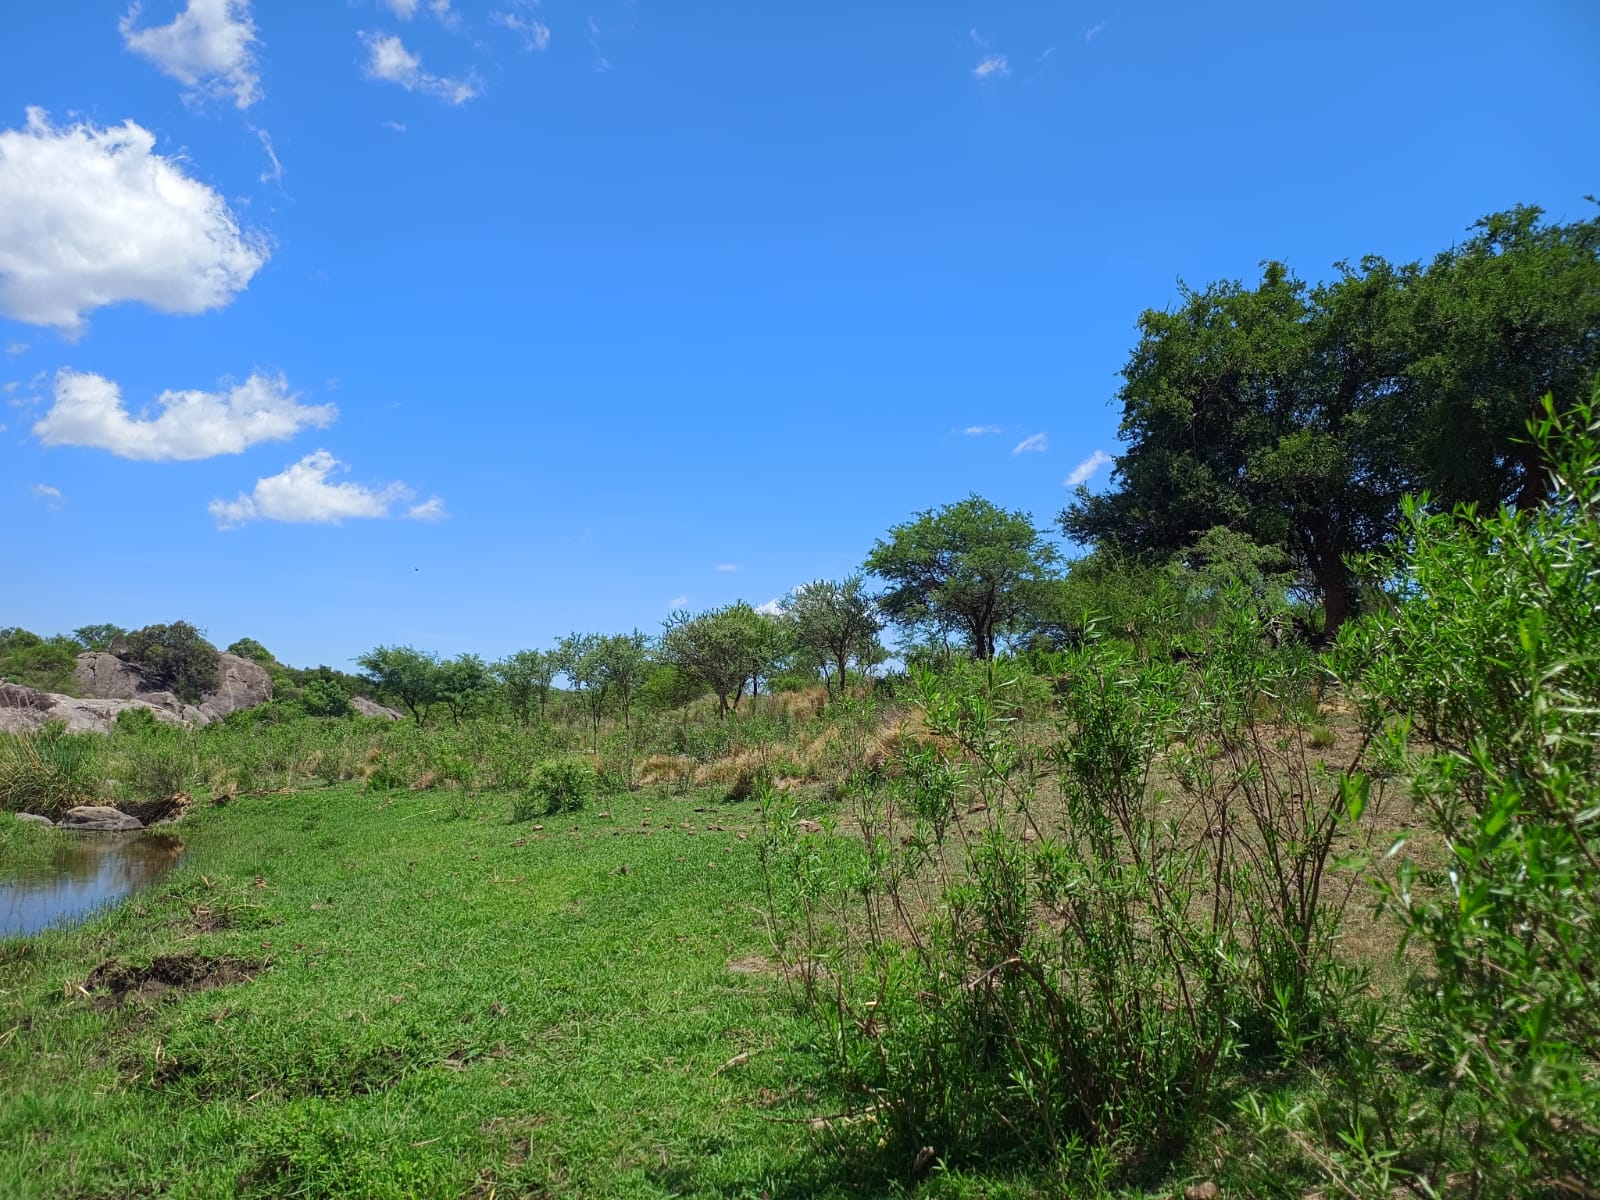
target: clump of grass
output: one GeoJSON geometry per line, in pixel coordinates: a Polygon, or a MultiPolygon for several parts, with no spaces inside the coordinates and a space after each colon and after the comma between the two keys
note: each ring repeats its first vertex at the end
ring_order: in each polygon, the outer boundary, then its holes
{"type": "Polygon", "coordinates": [[[7,735],[0,739],[0,810],[35,813],[55,819],[74,806],[98,802],[104,789],[101,762],[103,739],[91,733],[69,734],[62,725],[53,723],[32,734],[7,735]]]}

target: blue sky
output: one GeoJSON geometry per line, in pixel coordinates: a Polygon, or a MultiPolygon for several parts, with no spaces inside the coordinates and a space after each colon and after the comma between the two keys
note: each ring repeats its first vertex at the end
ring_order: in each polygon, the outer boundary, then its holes
{"type": "Polygon", "coordinates": [[[1406,260],[1444,248],[1479,215],[1523,201],[1575,219],[1600,187],[1600,7],[1585,0],[1485,3],[909,2],[790,6],[651,0],[359,0],[249,5],[243,0],[7,5],[0,28],[0,622],[51,632],[93,622],[195,621],[220,645],[249,634],[292,663],[341,665],[378,642],[495,656],[576,630],[656,629],[670,607],[771,600],[802,580],[848,573],[893,522],[974,491],[1050,524],[1078,464],[1116,450],[1113,396],[1141,309],[1170,304],[1178,282],[1253,276],[1261,259],[1282,258],[1311,280],[1368,251],[1406,260]]]}

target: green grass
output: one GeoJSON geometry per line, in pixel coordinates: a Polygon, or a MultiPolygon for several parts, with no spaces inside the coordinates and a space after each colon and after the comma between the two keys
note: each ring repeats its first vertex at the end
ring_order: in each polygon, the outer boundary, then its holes
{"type": "Polygon", "coordinates": [[[44,826],[22,820],[9,812],[0,811],[0,864],[7,868],[42,866],[49,864],[64,835],[44,826]]]}
{"type": "Polygon", "coordinates": [[[248,798],[191,813],[179,828],[189,847],[184,864],[121,908],[76,928],[0,945],[0,1196],[764,1196],[854,1193],[844,1162],[809,1131],[803,1119],[836,1111],[813,1028],[796,1019],[778,978],[730,971],[729,962],[765,952],[754,806],[632,795],[542,823],[509,824],[510,798],[459,801],[436,793],[373,794],[350,787],[248,798]],[[99,963],[145,966],[157,955],[227,956],[265,969],[229,986],[109,999],[79,990],[99,963]]]}

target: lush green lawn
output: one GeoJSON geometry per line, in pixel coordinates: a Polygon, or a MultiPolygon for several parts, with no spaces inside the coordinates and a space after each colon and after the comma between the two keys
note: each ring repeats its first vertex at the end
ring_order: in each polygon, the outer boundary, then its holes
{"type": "Polygon", "coordinates": [[[0,946],[0,1196],[772,1195],[881,1192],[888,1182],[858,1182],[802,1119],[833,1110],[812,1028],[794,1019],[779,978],[729,966],[764,951],[754,806],[638,795],[534,826],[508,823],[509,798],[462,801],[440,793],[370,794],[346,788],[248,798],[191,813],[180,827],[189,847],[184,864],[121,909],[78,928],[0,946]],[[161,956],[229,956],[228,984],[111,996],[100,963],[140,968],[161,956]]]}

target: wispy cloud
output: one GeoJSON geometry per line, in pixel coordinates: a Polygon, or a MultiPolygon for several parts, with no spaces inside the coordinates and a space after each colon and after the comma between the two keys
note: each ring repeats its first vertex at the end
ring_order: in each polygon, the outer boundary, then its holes
{"type": "Polygon", "coordinates": [[[1049,45],[1035,60],[1036,63],[1042,63],[1054,55],[1057,49],[1055,45],[1049,45]]]}
{"type": "Polygon", "coordinates": [[[276,183],[281,181],[284,171],[281,163],[276,153],[268,131],[262,128],[251,126],[261,142],[262,148],[270,163],[270,169],[262,172],[259,176],[259,181],[263,183],[276,183]]]}
{"type": "Polygon", "coordinates": [[[398,36],[363,32],[361,36],[369,55],[364,72],[369,79],[397,84],[409,92],[419,92],[433,96],[453,105],[460,105],[476,97],[480,91],[475,80],[437,76],[424,70],[420,56],[409,51],[398,36]]]}
{"type": "Polygon", "coordinates": [[[425,501],[412,505],[406,512],[407,519],[430,521],[442,520],[447,516],[442,499],[435,496],[425,501]]]}
{"type": "Polygon", "coordinates": [[[523,41],[525,50],[545,51],[552,37],[550,27],[537,19],[521,16],[515,13],[497,10],[490,13],[491,22],[520,35],[523,41]]]}
{"type": "Polygon", "coordinates": [[[1044,452],[1048,450],[1048,441],[1046,433],[1037,433],[1027,437],[1015,446],[1012,452],[1015,455],[1031,452],[1044,452]]]}
{"type": "Polygon", "coordinates": [[[588,37],[588,42],[595,55],[594,68],[598,73],[611,70],[611,63],[602,50],[600,41],[601,35],[601,29],[594,17],[590,16],[587,21],[588,37]]]}
{"type": "Polygon", "coordinates": [[[993,54],[982,59],[973,70],[972,75],[981,80],[1004,77],[1011,74],[1006,54],[993,54]]]}
{"type": "Polygon", "coordinates": [[[52,511],[58,511],[64,502],[63,493],[57,488],[48,484],[36,483],[31,487],[30,492],[33,498],[52,511]]]}
{"type": "Polygon", "coordinates": [[[30,348],[29,343],[21,341],[14,341],[6,345],[5,350],[5,354],[9,357],[15,357],[24,353],[30,348]]]}
{"type": "Polygon", "coordinates": [[[682,609],[686,607],[688,603],[688,597],[685,595],[679,595],[668,601],[667,608],[669,612],[674,612],[682,609]]]}
{"type": "Polygon", "coordinates": [[[1091,42],[1107,28],[1107,22],[1102,20],[1084,30],[1084,41],[1087,43],[1091,42]]]}
{"type": "Polygon", "coordinates": [[[730,563],[719,563],[714,566],[714,570],[718,572],[736,572],[740,570],[740,566],[730,563]]]}
{"type": "Polygon", "coordinates": [[[393,132],[403,134],[407,131],[407,125],[403,122],[389,120],[381,122],[381,126],[393,132]]]}
{"type": "Polygon", "coordinates": [[[966,436],[977,436],[998,434],[1004,432],[1000,426],[974,425],[966,427],[959,431],[966,436]]]}
{"type": "Polygon", "coordinates": [[[987,48],[990,44],[989,39],[982,34],[974,27],[969,30],[969,39],[976,45],[981,48],[987,48]]]}
{"type": "Polygon", "coordinates": [[[1077,465],[1070,473],[1064,482],[1064,486],[1075,487],[1086,483],[1104,467],[1114,461],[1112,456],[1101,450],[1097,450],[1077,465]]]}

